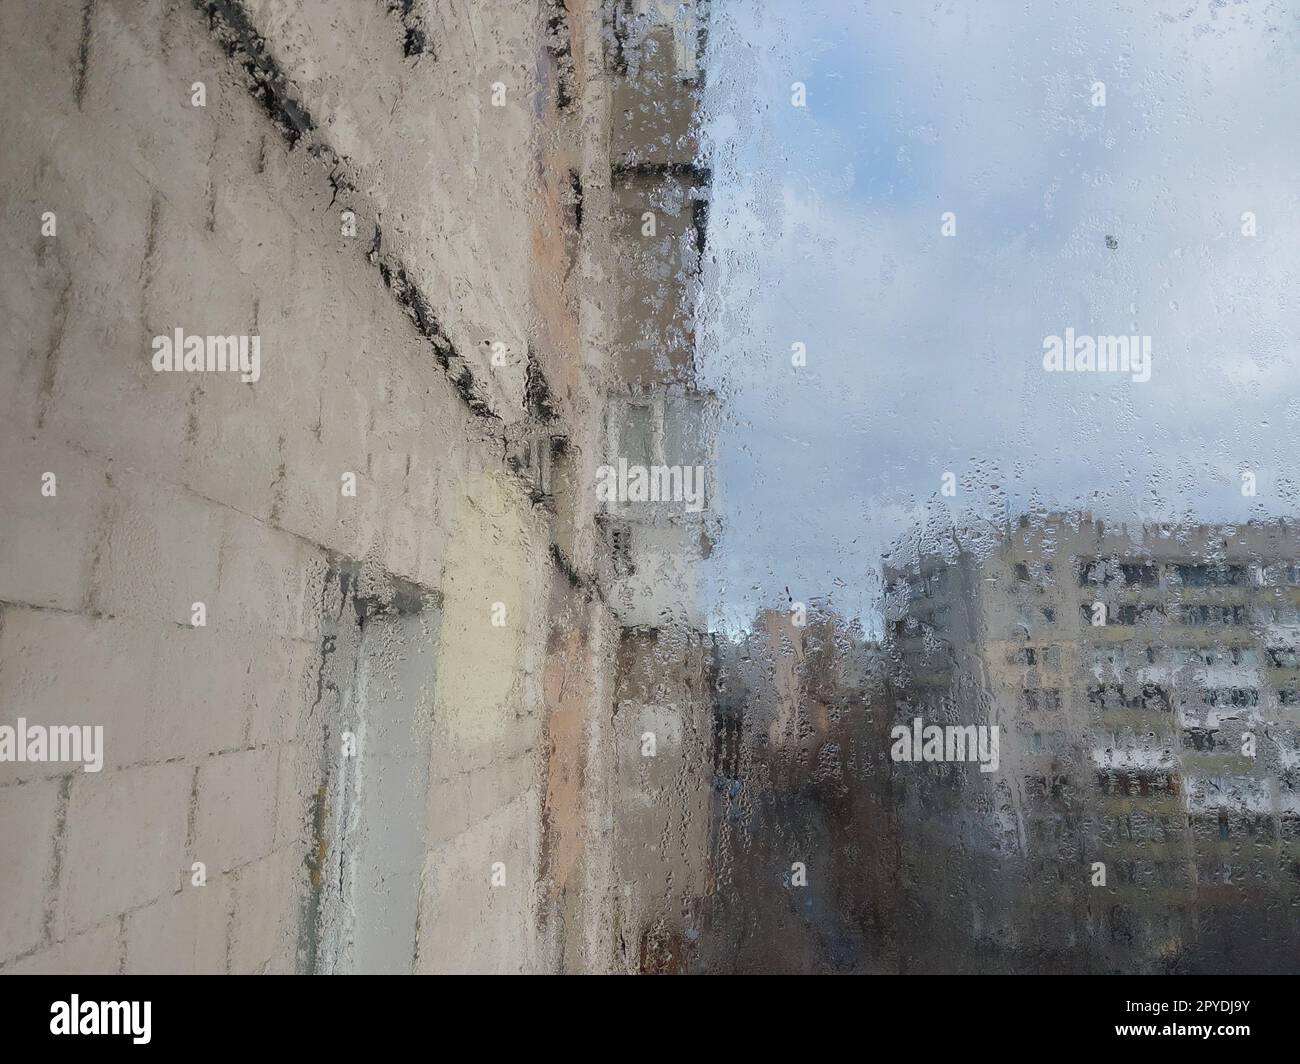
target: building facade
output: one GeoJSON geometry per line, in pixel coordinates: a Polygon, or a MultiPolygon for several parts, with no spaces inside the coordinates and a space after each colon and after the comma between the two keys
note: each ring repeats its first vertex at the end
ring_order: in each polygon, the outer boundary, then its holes
{"type": "Polygon", "coordinates": [[[982,780],[970,765],[895,765],[913,794],[904,817],[915,878],[911,894],[936,910],[945,895],[966,903],[948,911],[956,941],[967,943],[973,965],[995,965],[1034,951],[1036,962],[1106,970],[1214,968],[1249,944],[1261,964],[1287,967],[1300,931],[1291,915],[1300,886],[1296,847],[1300,714],[1296,712],[1297,529],[1289,524],[1111,527],[1080,513],[1021,518],[1014,527],[952,532],[933,541],[947,550],[916,551],[907,565],[887,567],[897,720],[919,713],[941,720],[1001,727],[1001,769],[982,780]]]}
{"type": "MultiPolygon", "coordinates": [[[[0,169],[4,201],[5,390],[0,435],[7,503],[0,527],[0,724],[103,726],[106,762],[96,774],[30,762],[0,764],[1,883],[0,971],[254,972],[639,970],[646,928],[662,926],[666,879],[697,895],[705,878],[638,864],[695,799],[675,782],[697,766],[707,793],[708,750],[664,741],[663,782],[637,775],[640,729],[616,723],[615,706],[690,702],[640,682],[669,651],[628,634],[661,611],[621,586],[595,476],[628,401],[653,408],[659,449],[685,454],[693,397],[689,274],[705,222],[692,125],[699,35],[663,32],[705,22],[651,5],[555,0],[509,5],[107,0],[68,11],[22,2],[0,9],[6,150],[0,169]],[[259,376],[153,370],[150,342],[178,328],[195,335],[258,337],[259,376]],[[638,234],[647,210],[659,223],[635,264],[617,234],[638,234]],[[659,818],[620,815],[639,801],[659,818]]],[[[629,549],[646,575],[688,541],[664,516],[665,541],[629,549]]],[[[697,698],[702,636],[674,628],[672,647],[697,698]]]]}

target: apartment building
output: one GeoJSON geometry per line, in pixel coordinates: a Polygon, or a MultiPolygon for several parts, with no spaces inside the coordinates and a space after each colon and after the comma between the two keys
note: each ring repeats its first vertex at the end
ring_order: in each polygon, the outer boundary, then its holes
{"type": "Polygon", "coordinates": [[[620,2],[610,5],[605,65],[610,88],[608,144],[600,156],[609,160],[607,226],[600,245],[607,251],[604,296],[613,311],[607,318],[607,397],[603,462],[688,475],[698,499],[607,499],[600,512],[612,563],[604,578],[608,600],[626,625],[634,627],[685,625],[701,632],[705,626],[699,572],[716,536],[714,458],[716,397],[698,387],[695,360],[695,316],[705,244],[710,171],[700,160],[697,124],[702,84],[707,3],[620,2]]]}
{"type": "Polygon", "coordinates": [[[803,972],[892,970],[895,917],[897,831],[888,768],[888,720],[882,695],[880,646],[863,638],[862,627],[816,599],[792,609],[760,608],[743,633],[715,636],[715,778],[713,866],[720,885],[712,912],[712,964],[721,970],[803,972]]]}
{"type": "Polygon", "coordinates": [[[715,397],[698,387],[695,360],[695,316],[706,233],[710,170],[701,163],[697,132],[708,4],[616,0],[601,7],[601,76],[589,78],[589,112],[603,116],[590,130],[589,166],[581,182],[584,243],[590,249],[588,363],[603,394],[603,416],[593,450],[596,478],[588,482],[602,544],[595,576],[601,599],[619,622],[609,760],[606,766],[617,893],[612,909],[627,968],[655,972],[688,971],[699,934],[702,899],[708,894],[712,720],[711,641],[706,629],[701,566],[715,539],[715,397]]]}
{"type": "MultiPolygon", "coordinates": [[[[1287,914],[1300,894],[1297,674],[1300,530],[1289,524],[1112,527],[1085,514],[1053,514],[1002,527],[949,534],[948,549],[890,570],[890,644],[895,648],[900,718],[918,704],[1003,727],[1002,765],[976,825],[967,821],[971,795],[945,810],[945,820],[964,823],[998,861],[963,855],[958,879],[975,915],[968,932],[994,956],[1033,946],[1042,959],[1104,969],[1206,966],[1249,944],[1263,963],[1284,966],[1298,927],[1287,914]]],[[[930,804],[945,785],[921,772],[912,779],[930,804]]],[[[953,842],[947,826],[921,829],[953,842]]]]}

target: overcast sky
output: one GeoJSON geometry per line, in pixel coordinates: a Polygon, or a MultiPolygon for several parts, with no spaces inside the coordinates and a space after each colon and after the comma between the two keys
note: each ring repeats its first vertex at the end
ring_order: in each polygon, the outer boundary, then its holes
{"type": "Polygon", "coordinates": [[[1041,506],[1088,509],[1115,520],[1297,515],[1300,496],[1300,4],[1277,2],[939,2],[851,3],[844,0],[714,0],[705,117],[715,179],[709,225],[711,256],[701,317],[703,374],[725,399],[718,474],[725,535],[709,565],[709,602],[718,625],[742,624],[759,606],[823,596],[872,627],[881,552],[930,512],[969,507],[993,517],[1041,506]],[[1151,336],[1152,380],[1135,384],[1128,375],[1044,372],[1043,339],[1071,328],[1078,334],[1151,336]],[[1242,470],[1256,472],[1258,496],[1241,496],[1242,470]],[[939,497],[945,470],[960,482],[956,499],[939,497]],[[807,344],[807,367],[791,367],[791,343],[807,344]],[[791,83],[806,85],[807,107],[791,106],[791,83]],[[1242,236],[1242,212],[1254,212],[1258,235],[1242,236]],[[942,214],[956,213],[956,236],[941,236],[942,214]],[[1105,83],[1106,106],[1092,106],[1095,81],[1105,83]]]}

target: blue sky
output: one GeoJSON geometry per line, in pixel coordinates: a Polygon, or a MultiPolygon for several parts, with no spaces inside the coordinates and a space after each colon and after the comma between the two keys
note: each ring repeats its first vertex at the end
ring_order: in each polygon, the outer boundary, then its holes
{"type": "Polygon", "coordinates": [[[710,562],[708,596],[717,625],[742,625],[758,606],[822,597],[873,626],[879,560],[886,547],[929,515],[971,511],[994,517],[1036,506],[1083,508],[1111,517],[1232,519],[1300,513],[1300,394],[1296,339],[1300,336],[1300,4],[1258,2],[1104,3],[724,1],[713,4],[705,126],[715,175],[700,348],[704,377],[725,399],[718,472],[725,537],[710,562]],[[1152,336],[1152,381],[1141,385],[1117,375],[1044,373],[1043,338],[1071,327],[1079,334],[1152,336]],[[1241,497],[1241,470],[1257,473],[1259,496],[1241,497]],[[957,498],[938,496],[943,472],[958,476],[957,498]],[[808,366],[790,366],[792,342],[807,344],[808,366]],[[807,108],[791,107],[791,83],[807,85],[807,108]],[[956,236],[939,235],[943,211],[957,214],[956,236]],[[1256,214],[1257,235],[1241,235],[1242,212],[1256,214]],[[1091,85],[1106,83],[1106,107],[1092,106],[1091,85]]]}

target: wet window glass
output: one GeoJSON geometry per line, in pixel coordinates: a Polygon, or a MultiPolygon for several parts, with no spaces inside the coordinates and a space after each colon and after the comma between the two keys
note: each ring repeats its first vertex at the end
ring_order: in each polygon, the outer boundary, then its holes
{"type": "Polygon", "coordinates": [[[1300,208],[1295,151],[1300,19],[1283,0],[851,4],[836,0],[84,0],[0,3],[0,360],[0,973],[1273,973],[1300,968],[1300,365],[1300,208]]]}

